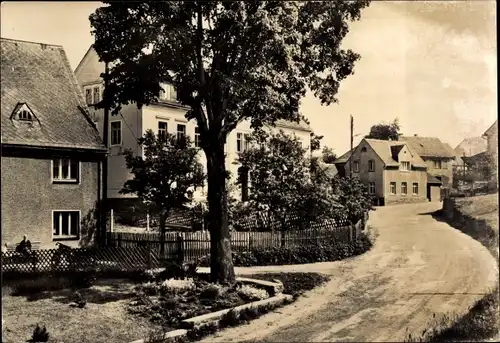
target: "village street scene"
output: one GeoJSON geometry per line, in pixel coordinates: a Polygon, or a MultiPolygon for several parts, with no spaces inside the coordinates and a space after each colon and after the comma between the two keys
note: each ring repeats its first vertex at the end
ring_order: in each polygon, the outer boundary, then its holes
{"type": "Polygon", "coordinates": [[[492,0],[467,1],[196,1],[76,2],[2,2],[1,13],[1,198],[2,342],[103,343],[254,342],[420,342],[499,341],[498,116],[497,105],[496,2],[492,0]]]}

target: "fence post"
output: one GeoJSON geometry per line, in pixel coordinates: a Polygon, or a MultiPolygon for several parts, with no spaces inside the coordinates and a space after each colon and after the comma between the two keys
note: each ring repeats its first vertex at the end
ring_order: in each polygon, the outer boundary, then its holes
{"type": "Polygon", "coordinates": [[[253,248],[253,238],[251,232],[247,233],[249,234],[249,250],[252,250],[253,248]]]}
{"type": "Polygon", "coordinates": [[[31,258],[32,256],[32,266],[33,272],[36,272],[37,270],[37,265],[36,267],[37,259],[37,253],[36,251],[32,251],[31,254],[32,254],[31,258]]]}
{"type": "Polygon", "coordinates": [[[350,242],[353,242],[353,229],[355,229],[353,224],[351,223],[353,222],[350,222],[349,229],[349,238],[350,242]]]}
{"type": "Polygon", "coordinates": [[[146,215],[146,231],[149,231],[150,229],[150,217],[148,212],[146,215]]]}
{"type": "Polygon", "coordinates": [[[110,232],[113,232],[114,230],[114,213],[113,209],[111,209],[110,218],[110,232]]]}
{"type": "Polygon", "coordinates": [[[184,262],[184,255],[183,238],[181,234],[178,234],[177,237],[177,261],[179,265],[182,265],[184,262]]]}

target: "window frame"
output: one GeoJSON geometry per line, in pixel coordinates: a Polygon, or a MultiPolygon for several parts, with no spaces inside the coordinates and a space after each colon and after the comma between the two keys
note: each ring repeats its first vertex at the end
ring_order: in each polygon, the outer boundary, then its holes
{"type": "Polygon", "coordinates": [[[158,125],[157,136],[159,137],[163,135],[166,137],[168,133],[168,121],[162,120],[158,120],[158,125]],[[162,124],[166,124],[165,129],[161,129],[160,126],[162,124]],[[162,132],[163,131],[165,132],[162,132]]]}
{"type": "Polygon", "coordinates": [[[411,167],[411,163],[408,161],[401,161],[400,170],[402,171],[406,171],[404,172],[410,171],[411,167]],[[407,168],[402,167],[404,166],[407,166],[407,168]]]}
{"type": "Polygon", "coordinates": [[[236,135],[236,150],[238,153],[242,153],[244,148],[243,132],[237,132],[236,135]]]}
{"type": "Polygon", "coordinates": [[[85,95],[85,100],[87,105],[93,105],[93,89],[90,87],[84,87],[85,95]]]}
{"type": "MultiPolygon", "coordinates": [[[[52,227],[52,241],[63,241],[78,240],[80,239],[81,223],[81,211],[79,210],[67,210],[57,209],[55,210],[51,210],[52,218],[51,217],[52,227]],[[62,227],[59,227],[59,235],[55,235],[54,233],[55,227],[55,214],[58,213],[76,213],[78,214],[77,223],[78,225],[76,231],[76,235],[62,235],[61,233],[62,231],[62,227]]],[[[61,219],[59,219],[59,222],[61,222],[61,219]]]]}
{"type": "Polygon", "coordinates": [[[182,135],[182,137],[186,137],[186,124],[177,123],[176,134],[177,139],[179,140],[181,136],[179,135],[182,135]],[[185,129],[183,131],[179,131],[179,128],[182,127],[185,129]]]}
{"type": "Polygon", "coordinates": [[[354,162],[353,160],[353,172],[358,173],[359,173],[359,170],[360,164],[359,160],[355,160],[354,162]]]}
{"type": "Polygon", "coordinates": [[[92,97],[93,103],[94,105],[100,102],[101,100],[101,89],[100,85],[94,85],[92,88],[92,97]],[[96,101],[96,96],[98,99],[98,101],[96,101]]]}
{"type": "Polygon", "coordinates": [[[178,102],[178,96],[177,91],[173,85],[169,83],[161,83],[160,86],[160,93],[158,97],[159,101],[166,102],[178,102]]]}
{"type": "Polygon", "coordinates": [[[440,160],[434,160],[434,169],[442,169],[442,161],[440,160]]]}
{"type": "Polygon", "coordinates": [[[370,195],[374,195],[376,193],[375,190],[375,182],[369,182],[368,187],[368,192],[370,195]],[[372,185],[373,187],[373,192],[372,189],[372,185]]]}
{"type": "Polygon", "coordinates": [[[391,195],[397,195],[397,182],[390,182],[390,190],[389,190],[391,195]],[[393,185],[394,187],[394,193],[393,190],[393,185]]]}
{"type": "Polygon", "coordinates": [[[412,195],[419,195],[419,186],[418,182],[414,182],[412,185],[412,195]],[[416,187],[416,191],[415,193],[415,189],[416,187]]]}
{"type": "Polygon", "coordinates": [[[373,159],[370,159],[368,162],[368,171],[370,172],[374,172],[375,170],[375,163],[373,159]]]}
{"type": "Polygon", "coordinates": [[[404,182],[401,182],[401,195],[404,196],[408,195],[408,186],[406,181],[402,181],[404,182]],[[404,193],[403,191],[404,188],[404,193]]]}
{"type": "MultiPolygon", "coordinates": [[[[246,133],[244,133],[243,136],[243,151],[247,151],[250,147],[250,138],[249,140],[250,134],[246,133]]],[[[302,140],[301,143],[303,144],[302,140]]]]}
{"type": "Polygon", "coordinates": [[[122,120],[120,119],[121,120],[116,120],[110,121],[109,126],[110,124],[109,141],[110,139],[109,145],[112,146],[122,146],[123,142],[123,129],[122,120]],[[113,143],[113,123],[117,123],[118,121],[120,124],[120,131],[119,129],[120,135],[120,142],[118,143],[113,143]]]}
{"type": "Polygon", "coordinates": [[[194,135],[194,139],[195,147],[200,148],[201,146],[201,138],[200,131],[198,126],[195,126],[194,135]]]}
{"type": "Polygon", "coordinates": [[[51,176],[51,180],[53,184],[81,184],[81,160],[75,159],[68,157],[53,157],[51,160],[50,172],[51,176]],[[71,162],[76,162],[77,166],[77,175],[76,179],[72,178],[68,178],[64,179],[62,177],[62,160],[66,159],[69,160],[68,171],[68,176],[71,176],[71,162]],[[59,176],[62,178],[54,178],[54,161],[59,159],[59,176]]]}

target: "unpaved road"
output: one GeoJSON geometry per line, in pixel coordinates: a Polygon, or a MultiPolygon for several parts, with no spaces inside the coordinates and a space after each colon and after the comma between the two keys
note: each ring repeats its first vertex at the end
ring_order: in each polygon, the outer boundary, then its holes
{"type": "Polygon", "coordinates": [[[364,255],[344,261],[295,266],[236,268],[236,273],[241,275],[259,272],[293,271],[302,272],[321,272],[332,276],[331,281],[324,286],[311,291],[293,304],[266,315],[244,326],[227,329],[216,335],[207,338],[203,342],[257,341],[262,342],[314,342],[351,341],[362,342],[404,341],[408,332],[418,336],[428,324],[434,314],[452,313],[462,314],[491,287],[498,283],[498,267],[496,261],[481,244],[443,222],[436,221],[429,213],[441,208],[440,202],[412,205],[398,205],[379,208],[371,214],[369,224],[378,234],[374,248],[364,255]]]}

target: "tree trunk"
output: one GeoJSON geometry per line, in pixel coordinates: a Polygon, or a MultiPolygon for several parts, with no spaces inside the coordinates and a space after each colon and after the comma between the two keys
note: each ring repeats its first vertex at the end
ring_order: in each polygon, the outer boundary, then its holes
{"type": "Polygon", "coordinates": [[[227,191],[226,186],[226,174],[224,148],[224,144],[217,144],[205,150],[207,159],[208,199],[208,205],[209,209],[208,218],[209,218],[208,227],[210,232],[211,246],[210,245],[211,259],[210,265],[211,271],[211,278],[212,282],[218,282],[224,284],[233,284],[235,281],[235,276],[232,258],[230,235],[228,220],[227,191]]]}
{"type": "Polygon", "coordinates": [[[166,226],[166,217],[164,213],[160,211],[159,218],[160,240],[160,256],[163,261],[165,258],[165,246],[166,226]]]}

